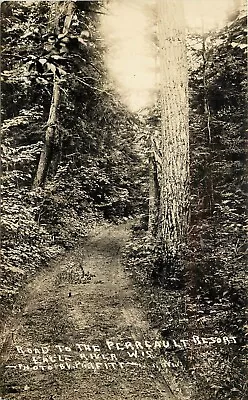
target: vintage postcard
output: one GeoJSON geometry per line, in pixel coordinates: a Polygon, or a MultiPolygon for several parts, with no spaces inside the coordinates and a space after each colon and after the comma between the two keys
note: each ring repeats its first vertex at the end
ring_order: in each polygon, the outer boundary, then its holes
{"type": "Polygon", "coordinates": [[[0,286],[0,400],[243,400],[247,399],[246,364],[248,331],[246,322],[247,280],[246,272],[247,250],[245,227],[247,198],[246,164],[247,38],[246,5],[242,0],[181,0],[17,1],[1,1],[1,263],[0,286]]]}

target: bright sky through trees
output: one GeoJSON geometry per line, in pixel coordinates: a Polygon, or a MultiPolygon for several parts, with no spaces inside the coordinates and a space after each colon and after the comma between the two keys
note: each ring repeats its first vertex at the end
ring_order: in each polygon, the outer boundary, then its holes
{"type": "Polygon", "coordinates": [[[228,17],[236,8],[240,6],[242,0],[184,0],[184,6],[186,21],[187,25],[190,30],[201,32],[202,30],[202,26],[203,24],[206,31],[220,28],[224,25],[228,17]]]}
{"type": "MultiPolygon", "coordinates": [[[[118,0],[114,0],[110,2],[108,14],[102,17],[102,29],[108,48],[106,55],[106,61],[111,78],[117,91],[121,96],[124,103],[128,106],[130,110],[136,112],[153,104],[156,94],[157,63],[156,58],[156,50],[152,35],[154,35],[156,28],[153,15],[153,10],[157,0],[125,0],[125,2],[118,0]]],[[[193,31],[201,32],[203,28],[207,31],[219,28],[223,26],[227,20],[228,16],[240,5],[241,0],[184,0],[185,15],[188,28],[193,31]]]]}

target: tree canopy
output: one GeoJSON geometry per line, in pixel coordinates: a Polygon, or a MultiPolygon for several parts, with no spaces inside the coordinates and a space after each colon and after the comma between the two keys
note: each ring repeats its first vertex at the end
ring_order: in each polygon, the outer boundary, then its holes
{"type": "MultiPolygon", "coordinates": [[[[246,178],[246,102],[247,94],[246,59],[247,55],[246,32],[246,18],[242,12],[235,14],[222,30],[187,35],[189,72],[186,68],[183,26],[178,13],[171,13],[170,25],[163,18],[159,38],[153,27],[152,35],[154,47],[162,53],[163,85],[155,105],[140,112],[131,112],[114,86],[106,62],[107,44],[102,36],[100,16],[108,12],[107,1],[16,2],[8,1],[1,4],[2,61],[2,178],[1,243],[3,272],[1,279],[1,311],[3,315],[11,308],[24,283],[39,270],[49,265],[51,260],[80,243],[98,223],[117,224],[124,221],[133,220],[132,235],[125,257],[126,266],[138,286],[147,293],[151,325],[167,338],[181,338],[182,334],[196,332],[203,337],[232,335],[240,338],[239,346],[231,348],[199,348],[169,356],[173,360],[177,359],[194,388],[192,400],[213,399],[239,400],[244,398],[244,352],[243,339],[247,333],[245,322],[245,274],[247,251],[245,232],[247,187],[246,178]],[[178,264],[170,249],[182,250],[178,264]]],[[[173,2],[160,0],[161,10],[173,2]]],[[[180,371],[175,371],[177,378],[181,379],[180,371]]]]}

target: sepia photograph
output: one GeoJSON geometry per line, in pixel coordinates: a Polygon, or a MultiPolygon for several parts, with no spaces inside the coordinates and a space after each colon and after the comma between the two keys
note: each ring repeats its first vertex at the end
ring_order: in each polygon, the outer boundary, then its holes
{"type": "Polygon", "coordinates": [[[0,400],[244,400],[248,398],[247,375],[247,254],[247,5],[245,0],[45,0],[1,1],[1,175],[0,360],[0,400]]]}

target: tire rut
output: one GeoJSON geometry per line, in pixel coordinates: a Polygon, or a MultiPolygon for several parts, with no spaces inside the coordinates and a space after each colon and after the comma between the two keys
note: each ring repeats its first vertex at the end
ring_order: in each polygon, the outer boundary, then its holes
{"type": "Polygon", "coordinates": [[[43,399],[48,400],[79,400],[83,399],[112,400],[132,399],[143,400],[159,399],[176,400],[159,369],[154,368],[155,360],[145,356],[147,348],[130,348],[134,342],[141,343],[145,340],[153,340],[155,332],[151,332],[146,316],[139,303],[134,285],[126,275],[121,262],[120,252],[129,236],[129,225],[107,226],[83,245],[52,265],[49,271],[44,271],[39,275],[26,287],[23,297],[18,301],[2,335],[2,353],[3,359],[2,370],[1,395],[4,399],[29,400],[43,399]],[[138,350],[139,357],[134,357],[135,350],[138,350]],[[127,342],[129,347],[125,348],[127,342]]]}

